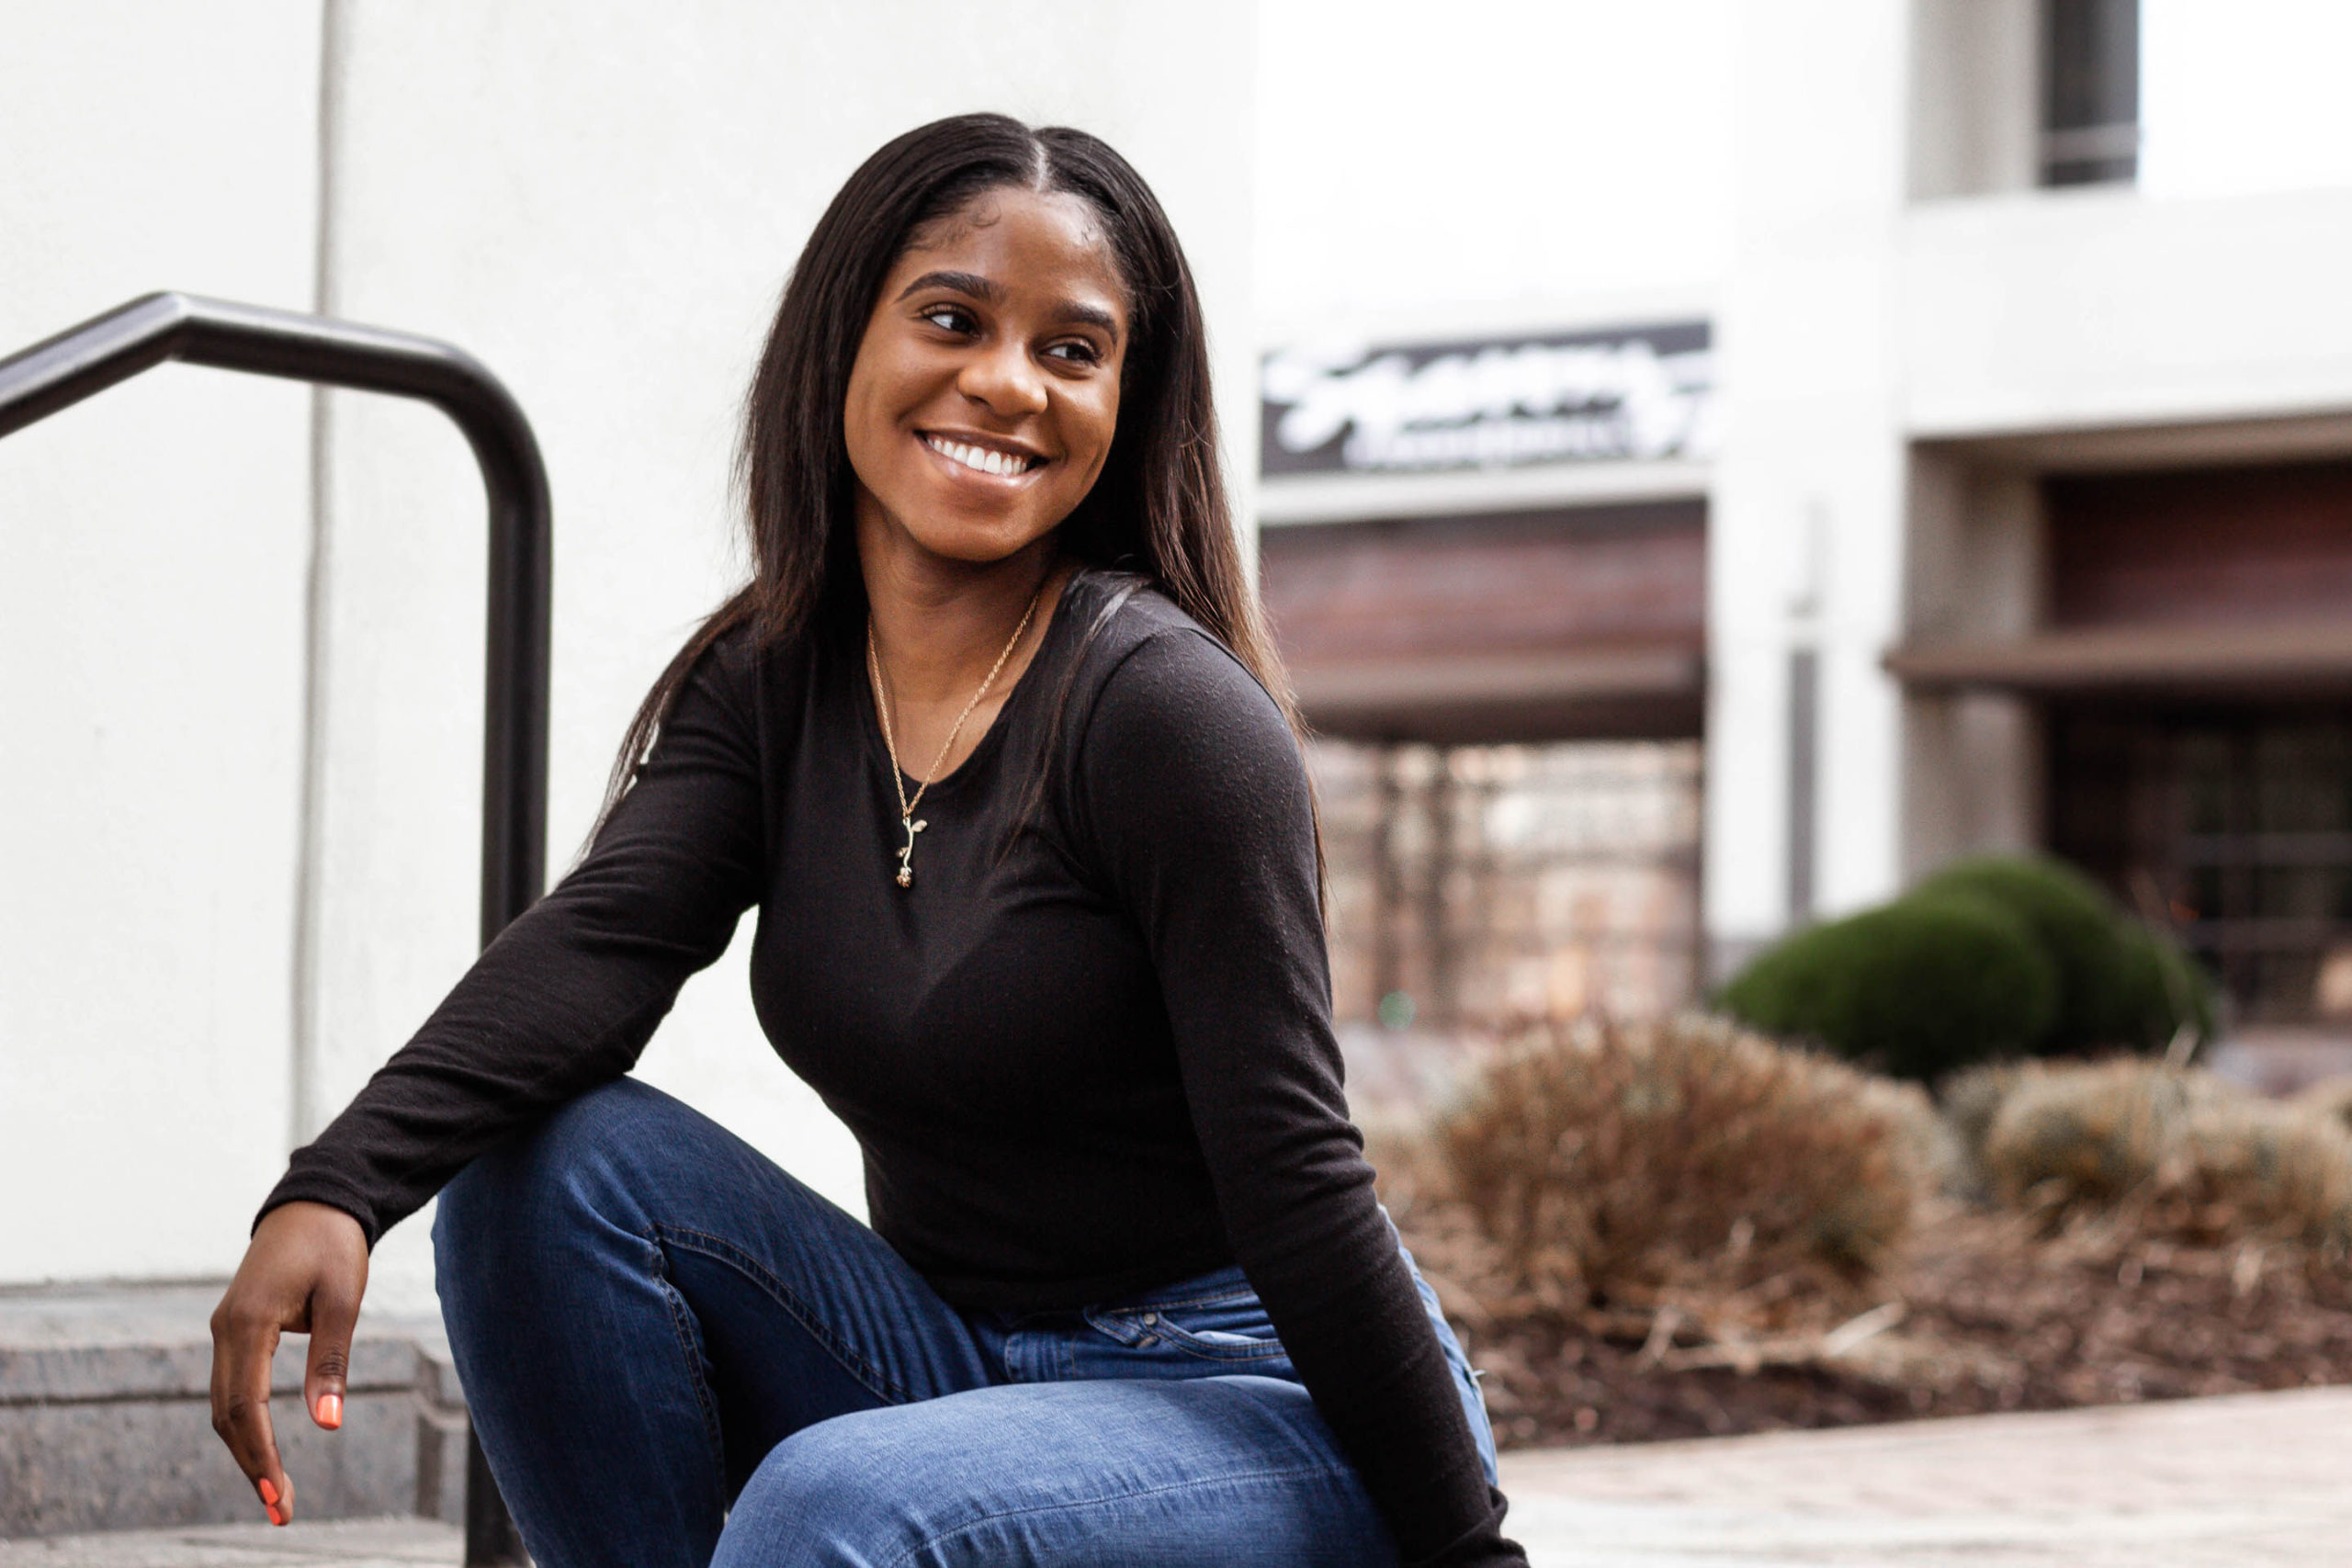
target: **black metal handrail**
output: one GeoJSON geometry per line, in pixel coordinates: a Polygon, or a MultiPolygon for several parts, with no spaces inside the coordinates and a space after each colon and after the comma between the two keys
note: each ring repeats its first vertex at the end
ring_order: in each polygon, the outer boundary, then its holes
{"type": "MultiPolygon", "coordinates": [[[[171,360],[422,400],[440,409],[463,430],[481,471],[489,501],[487,609],[480,933],[484,945],[540,896],[545,874],[551,545],[549,486],[536,438],[516,400],[489,370],[466,352],[436,340],[324,318],[169,292],[146,295],[0,361],[0,438],[157,365],[171,360]]],[[[467,1563],[522,1562],[519,1541],[476,1441],[470,1444],[466,1506],[467,1563]]]]}
{"type": "Polygon", "coordinates": [[[163,362],[174,360],[417,399],[441,408],[464,432],[481,468],[490,502],[480,931],[484,944],[539,896],[545,874],[551,509],[546,473],[534,434],[515,400],[485,367],[460,349],[436,340],[328,319],[174,293],[140,298],[0,362],[0,438],[163,362]]]}

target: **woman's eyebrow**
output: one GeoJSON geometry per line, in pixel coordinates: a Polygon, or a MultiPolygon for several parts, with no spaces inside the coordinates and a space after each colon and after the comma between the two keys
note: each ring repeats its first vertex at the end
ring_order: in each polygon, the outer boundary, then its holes
{"type": "Polygon", "coordinates": [[[912,295],[934,288],[944,288],[991,303],[1000,302],[1001,291],[994,281],[982,275],[960,271],[935,270],[924,274],[910,282],[897,299],[901,301],[912,295]]]}
{"type": "Polygon", "coordinates": [[[1061,319],[1079,323],[1095,326],[1115,338],[1119,333],[1119,322],[1110,311],[1096,306],[1065,300],[1058,305],[1057,310],[1061,319]]]}
{"type": "MultiPolygon", "coordinates": [[[[898,302],[931,288],[946,288],[991,304],[1001,304],[1003,291],[993,279],[977,273],[950,270],[933,270],[913,279],[897,298],[898,302]]],[[[1057,319],[1076,323],[1094,326],[1116,338],[1121,329],[1117,318],[1110,311],[1099,306],[1070,300],[1058,301],[1055,309],[1057,319]]]]}

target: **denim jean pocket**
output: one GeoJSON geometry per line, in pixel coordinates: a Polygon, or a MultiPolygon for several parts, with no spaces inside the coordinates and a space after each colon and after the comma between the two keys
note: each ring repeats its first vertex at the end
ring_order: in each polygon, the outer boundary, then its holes
{"type": "Polygon", "coordinates": [[[1159,1326],[1171,1345],[1189,1354],[1210,1359],[1252,1361],[1283,1358],[1286,1354],[1264,1309],[1253,1293],[1228,1303],[1214,1303],[1159,1311],[1159,1326]]]}
{"type": "Polygon", "coordinates": [[[1264,1362],[1284,1358],[1286,1354],[1261,1306],[1250,1296],[1239,1302],[1173,1308],[1096,1308],[1085,1310],[1084,1319],[1100,1333],[1132,1350],[1148,1351],[1163,1348],[1183,1356],[1210,1361],[1264,1362]]]}
{"type": "Polygon", "coordinates": [[[1286,1360],[1286,1354],[1259,1298],[1238,1269],[1231,1269],[1125,1301],[1085,1309],[1083,1315],[1091,1327],[1128,1349],[1202,1361],[1246,1364],[1256,1370],[1272,1370],[1272,1363],[1286,1360]]]}

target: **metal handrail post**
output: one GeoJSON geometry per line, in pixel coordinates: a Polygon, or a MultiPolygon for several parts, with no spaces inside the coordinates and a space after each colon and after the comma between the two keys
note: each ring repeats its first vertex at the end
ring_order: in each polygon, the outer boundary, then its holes
{"type": "MultiPolygon", "coordinates": [[[[442,341],[329,319],[165,291],[141,297],[0,361],[0,438],[164,362],[177,361],[415,399],[436,406],[464,432],[482,474],[489,505],[480,938],[484,946],[542,892],[545,874],[551,548],[550,491],[536,438],[515,399],[478,359],[442,341]]],[[[477,1440],[469,1438],[466,1512],[467,1564],[520,1562],[525,1555],[477,1440]]]]}

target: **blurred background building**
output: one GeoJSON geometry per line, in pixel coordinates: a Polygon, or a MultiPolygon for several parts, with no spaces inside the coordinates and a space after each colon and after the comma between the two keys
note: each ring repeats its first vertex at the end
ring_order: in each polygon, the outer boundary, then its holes
{"type": "Polygon", "coordinates": [[[1340,1009],[1375,1059],[1383,1027],[1441,1040],[1524,1012],[1672,1008],[1791,926],[1882,900],[1940,863],[1979,850],[2047,849],[2084,865],[2149,918],[2175,926],[2224,985],[2234,1049],[2341,1051],[2352,1019],[2352,106],[2326,77],[2352,40],[2352,11],[2285,0],[1961,0],[1758,6],[1669,4],[1449,11],[1445,25],[1335,31],[1316,6],[1272,6],[1261,73],[1261,518],[1265,585],[1314,723],[1333,840],[1340,1009]]]}
{"type": "MultiPolygon", "coordinates": [[[[733,412],[778,284],[823,199],[888,135],[934,115],[985,106],[1096,129],[1132,155],[1170,207],[1208,295],[1234,469],[1254,486],[1264,585],[1311,720],[1331,843],[1336,992],[1371,1106],[1426,1066],[1409,1053],[1517,1014],[1679,1007],[1778,932],[1877,900],[1970,850],[2047,846],[2180,929],[2227,985],[2236,1031],[2324,1041],[2352,1006],[2352,102],[2338,83],[2352,13],[2326,0],[1564,0],[1427,6],[1307,1],[645,8],[538,0],[32,0],[11,8],[0,89],[0,347],[12,350],[148,289],[172,287],[447,336],[498,370],[537,423],[557,492],[553,857],[559,866],[589,822],[615,739],[654,671],[738,571],[726,478],[733,412]]],[[[0,442],[0,684],[11,758],[0,798],[1,1281],[221,1275],[281,1163],[407,1034],[471,954],[479,773],[480,490],[460,440],[423,409],[175,367],[0,442]]],[[[854,1207],[854,1148],[760,1045],[735,955],[691,987],[642,1069],[854,1207]]],[[[422,1224],[379,1249],[379,1302],[431,1304],[422,1224]]]]}

